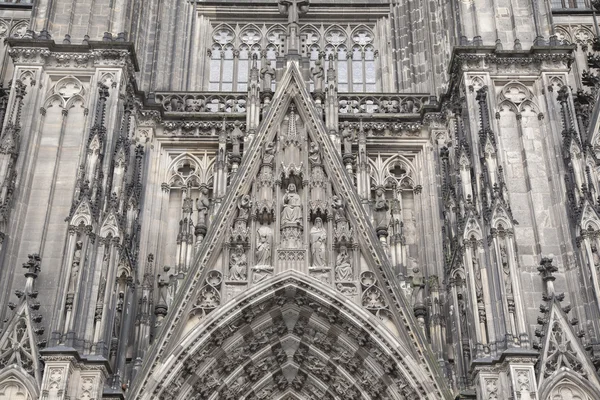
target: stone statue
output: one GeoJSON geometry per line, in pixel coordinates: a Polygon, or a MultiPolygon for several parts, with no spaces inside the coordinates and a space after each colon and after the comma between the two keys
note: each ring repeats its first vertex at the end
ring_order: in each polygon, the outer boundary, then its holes
{"type": "Polygon", "coordinates": [[[318,93],[323,91],[323,85],[324,81],[325,73],[323,66],[323,62],[321,57],[315,61],[315,66],[311,68],[311,72],[314,84],[314,91],[318,93]]]}
{"type": "Polygon", "coordinates": [[[238,214],[237,218],[239,219],[243,219],[247,220],[249,215],[250,210],[252,203],[251,199],[249,195],[244,195],[239,198],[238,203],[238,214]]]}
{"type": "Polygon", "coordinates": [[[316,218],[315,223],[310,232],[310,238],[312,262],[312,267],[325,267],[326,265],[325,255],[326,251],[326,244],[327,234],[326,230],[323,226],[323,222],[321,218],[316,218]]]}
{"type": "Polygon", "coordinates": [[[74,293],[76,288],[77,282],[77,278],[79,274],[81,261],[82,246],[83,242],[78,240],[76,243],[76,251],[75,249],[71,270],[71,274],[69,284],[69,292],[74,293]]]}
{"type": "Polygon", "coordinates": [[[210,199],[208,195],[209,191],[208,187],[204,183],[200,188],[200,197],[196,199],[196,207],[198,211],[198,218],[197,225],[201,226],[206,225],[208,212],[210,205],[210,199]]]}
{"type": "Polygon", "coordinates": [[[339,253],[336,259],[335,274],[337,281],[348,281],[352,280],[352,275],[353,273],[349,255],[346,247],[341,245],[339,253]]]}
{"type": "Polygon", "coordinates": [[[274,142],[270,142],[265,145],[263,156],[263,164],[270,164],[272,163],[275,156],[275,144],[274,142]]]}
{"type": "Polygon", "coordinates": [[[241,154],[241,140],[244,136],[244,134],[239,127],[239,122],[236,122],[233,130],[230,135],[232,144],[232,154],[238,156],[241,154]]]}
{"type": "Polygon", "coordinates": [[[483,286],[481,274],[481,271],[475,250],[473,250],[473,254],[471,259],[473,271],[475,276],[475,282],[476,296],[479,302],[483,300],[483,286]]]}
{"type": "Polygon", "coordinates": [[[502,262],[502,267],[505,287],[507,295],[512,293],[512,285],[510,273],[510,267],[508,263],[507,250],[505,245],[501,243],[500,247],[500,251],[502,262]]]}
{"type": "Polygon", "coordinates": [[[343,154],[351,154],[352,152],[351,147],[352,149],[352,142],[354,139],[354,132],[348,121],[344,121],[344,127],[341,133],[343,144],[344,145],[343,154]]]}
{"type": "Polygon", "coordinates": [[[298,226],[302,226],[302,204],[301,199],[296,190],[296,185],[292,183],[288,185],[286,193],[283,197],[283,204],[284,202],[283,210],[281,214],[281,222],[282,226],[291,225],[298,226]]]}
{"type": "Polygon", "coordinates": [[[271,259],[272,255],[271,248],[271,244],[272,230],[267,226],[262,226],[257,230],[256,251],[256,266],[271,266],[271,259]]]}
{"type": "Polygon", "coordinates": [[[310,146],[308,151],[309,155],[308,157],[310,162],[313,164],[321,164],[321,158],[320,149],[319,145],[315,142],[311,142],[310,146]]]}
{"type": "Polygon", "coordinates": [[[237,245],[232,251],[230,256],[229,275],[229,279],[233,281],[245,281],[247,277],[247,260],[244,249],[243,245],[237,245]]]}
{"type": "Polygon", "coordinates": [[[346,221],[346,215],[343,201],[339,196],[335,195],[332,198],[332,207],[334,210],[334,219],[336,223],[340,222],[341,221],[346,221]]]}
{"type": "Polygon", "coordinates": [[[271,65],[269,61],[264,56],[262,63],[262,67],[260,71],[260,74],[262,82],[262,90],[266,92],[272,92],[272,83],[274,79],[275,75],[275,70],[271,65]]]}
{"type": "Polygon", "coordinates": [[[599,257],[597,246],[594,244],[593,243],[591,247],[593,262],[593,263],[597,270],[598,269],[600,268],[600,255],[599,257]]]}
{"type": "Polygon", "coordinates": [[[389,208],[387,201],[385,197],[385,192],[382,186],[376,189],[376,195],[374,207],[375,213],[375,217],[376,229],[381,230],[387,230],[388,226],[388,217],[387,212],[389,208]]]}

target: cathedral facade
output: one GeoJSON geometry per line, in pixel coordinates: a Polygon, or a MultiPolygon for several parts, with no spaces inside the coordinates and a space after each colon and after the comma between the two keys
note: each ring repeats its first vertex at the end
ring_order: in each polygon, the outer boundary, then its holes
{"type": "Polygon", "coordinates": [[[600,76],[599,1],[591,0],[0,0],[0,335],[0,400],[138,399],[143,400],[409,400],[418,399],[539,400],[600,400],[600,76]]]}

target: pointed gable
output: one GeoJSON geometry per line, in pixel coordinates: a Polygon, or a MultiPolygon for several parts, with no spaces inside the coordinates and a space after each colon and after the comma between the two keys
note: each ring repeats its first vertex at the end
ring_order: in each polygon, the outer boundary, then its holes
{"type": "MultiPolygon", "coordinates": [[[[132,388],[132,398],[148,398],[159,393],[195,393],[188,386],[193,385],[196,379],[210,379],[212,389],[207,389],[208,381],[199,385],[207,396],[227,384],[229,369],[214,365],[209,368],[212,375],[193,376],[178,372],[182,365],[190,363],[203,337],[214,328],[215,321],[234,318],[230,312],[249,306],[248,297],[275,296],[282,299],[267,302],[269,307],[278,307],[270,313],[272,317],[289,302],[295,303],[288,312],[297,316],[290,318],[298,323],[302,316],[312,312],[307,307],[326,317],[332,325],[343,324],[337,316],[353,312],[358,319],[378,317],[376,324],[345,322],[346,328],[332,326],[333,332],[347,331],[352,337],[358,335],[358,343],[367,343],[369,335],[384,336],[388,351],[399,354],[389,356],[390,368],[396,371],[397,381],[385,383],[368,398],[388,398],[384,391],[404,392],[406,396],[422,396],[433,399],[444,398],[448,395],[443,383],[432,377],[440,376],[427,353],[427,348],[400,292],[394,283],[394,275],[386,255],[336,148],[332,142],[296,65],[292,63],[284,75],[267,113],[251,143],[246,150],[241,165],[231,181],[219,213],[208,231],[191,269],[174,301],[145,363],[132,388]],[[297,263],[309,256],[303,246],[286,245],[287,249],[276,251],[280,270],[268,275],[245,294],[224,305],[219,290],[227,279],[240,281],[242,272],[231,269],[229,278],[213,268],[222,258],[221,250],[234,222],[244,224],[247,217],[244,205],[265,160],[265,151],[275,140],[282,141],[283,161],[276,167],[283,185],[302,184],[307,179],[303,172],[306,165],[288,145],[308,141],[312,142],[310,165],[318,164],[330,182],[335,199],[342,199],[346,206],[342,212],[336,211],[337,220],[347,221],[355,233],[353,239],[358,243],[359,259],[365,263],[358,284],[363,290],[363,296],[357,302],[365,308],[343,311],[342,305],[349,302],[343,295],[358,296],[357,287],[335,290],[324,275],[329,274],[327,267],[309,267],[309,277],[298,278],[297,263]],[[316,298],[302,302],[281,293],[281,285],[290,287],[285,293],[314,291],[317,287],[330,299],[326,305],[316,298]],[[185,363],[173,364],[174,356],[185,363]],[[369,324],[371,332],[364,330],[369,324]],[[392,386],[398,389],[385,389],[392,386]]],[[[340,377],[321,377],[314,363],[327,363],[327,355],[315,349],[318,354],[292,357],[298,373],[307,373],[317,386],[332,379],[341,379],[337,386],[328,388],[339,395],[355,393],[357,397],[362,390],[340,377]],[[313,364],[306,366],[307,358],[313,364]]],[[[242,333],[235,333],[241,324],[248,324],[261,314],[255,307],[250,307],[248,318],[230,324],[227,331],[212,331],[211,335],[224,336],[216,343],[226,352],[242,333]]],[[[287,227],[302,235],[310,233],[295,226],[296,212],[291,205],[289,211],[282,211],[282,243],[286,241],[287,227]]],[[[314,222],[328,210],[322,203],[306,201],[304,196],[301,206],[314,222]]],[[[295,340],[302,341],[307,329],[299,330],[292,322],[284,331],[297,333],[295,340]]],[[[270,328],[267,332],[254,332],[266,342],[276,338],[270,328]]],[[[288,200],[277,199],[284,205],[300,201],[298,196],[288,200]]],[[[244,376],[235,379],[253,381],[253,375],[237,371],[244,376]]],[[[243,330],[267,329],[253,323],[243,330]]],[[[203,354],[216,352],[205,342],[203,354]]],[[[244,251],[245,242],[240,242],[233,251],[244,251]]],[[[264,370],[276,369],[277,365],[269,361],[264,370]]],[[[365,384],[375,378],[367,374],[363,379],[365,384]]],[[[208,357],[202,357],[201,363],[210,362],[208,357]]],[[[281,211],[278,203],[275,212],[278,216],[281,211]]],[[[376,351],[383,356],[383,348],[376,351]]],[[[254,394],[260,388],[253,386],[254,394]]]]}
{"type": "Polygon", "coordinates": [[[586,382],[585,386],[600,388],[600,381],[593,364],[579,337],[574,331],[565,312],[558,301],[554,299],[551,304],[546,323],[538,370],[538,384],[540,392],[561,382],[566,376],[570,376],[572,381],[586,382]]]}
{"type": "Polygon", "coordinates": [[[40,258],[35,254],[29,256],[29,261],[22,266],[27,269],[26,275],[28,281],[24,290],[16,290],[18,303],[9,303],[9,306],[13,311],[6,324],[6,328],[0,337],[0,396],[9,393],[17,398],[29,399],[34,398],[39,391],[42,368],[39,357],[39,348],[45,346],[45,341],[37,338],[44,334],[44,329],[41,325],[42,317],[38,312],[40,304],[37,300],[38,293],[33,289],[33,282],[39,272],[40,258]]]}

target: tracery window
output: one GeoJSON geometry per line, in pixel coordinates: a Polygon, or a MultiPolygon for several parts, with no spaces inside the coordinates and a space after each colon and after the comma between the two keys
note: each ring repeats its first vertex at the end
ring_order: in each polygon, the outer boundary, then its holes
{"type": "MultiPolygon", "coordinates": [[[[315,66],[315,61],[321,56],[325,56],[324,69],[329,67],[329,55],[333,54],[337,75],[339,92],[377,92],[377,52],[375,48],[375,37],[371,29],[364,25],[337,25],[325,26],[303,25],[300,30],[303,55],[310,59],[311,68],[315,66]]],[[[253,54],[258,56],[260,70],[264,58],[274,68],[277,56],[283,56],[286,30],[284,26],[278,24],[257,26],[253,24],[233,26],[222,24],[214,28],[212,37],[213,41],[210,51],[210,67],[208,87],[209,91],[247,91],[253,54]]]]}

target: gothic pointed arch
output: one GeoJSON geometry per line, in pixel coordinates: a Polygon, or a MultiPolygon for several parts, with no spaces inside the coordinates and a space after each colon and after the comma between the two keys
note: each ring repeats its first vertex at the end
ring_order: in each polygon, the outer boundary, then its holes
{"type": "Polygon", "coordinates": [[[42,316],[39,312],[40,306],[38,299],[38,293],[35,289],[34,282],[39,272],[41,260],[37,253],[29,256],[29,261],[23,265],[26,270],[25,275],[27,279],[24,289],[15,291],[18,300],[16,304],[11,302],[8,307],[13,311],[7,319],[5,328],[0,337],[0,399],[15,399],[32,400],[37,397],[42,379],[42,366],[38,350],[46,346],[46,341],[37,338],[44,334],[45,329],[41,326],[42,316]]]}
{"type": "Polygon", "coordinates": [[[288,389],[303,398],[319,390],[334,399],[366,399],[439,398],[429,392],[433,389],[429,375],[412,356],[409,348],[398,340],[392,331],[382,327],[381,322],[359,307],[346,301],[344,296],[323,285],[316,285],[309,278],[294,271],[286,271],[246,293],[235,302],[217,310],[200,324],[184,335],[164,368],[168,373],[156,383],[153,396],[182,399],[198,396],[203,399],[227,399],[252,398],[252,394],[270,388],[271,398],[277,398],[288,389]]]}
{"type": "Polygon", "coordinates": [[[583,205],[579,223],[579,233],[592,230],[593,231],[598,231],[600,228],[600,217],[597,212],[587,199],[583,205]]]}
{"type": "Polygon", "coordinates": [[[39,397],[39,383],[29,375],[24,373],[15,366],[11,366],[0,371],[0,400],[33,400],[39,397]]]}
{"type": "Polygon", "coordinates": [[[600,398],[600,390],[596,387],[590,384],[590,382],[583,379],[571,371],[565,370],[560,372],[551,380],[546,381],[540,388],[540,400],[590,400],[600,398]]]}
{"type": "MultiPolygon", "coordinates": [[[[188,398],[193,395],[207,399],[236,398],[279,398],[296,379],[301,380],[295,392],[307,397],[304,386],[316,397],[342,398],[399,399],[403,397],[435,399],[450,398],[445,385],[437,378],[438,374],[404,298],[393,279],[392,268],[376,232],[386,224],[387,208],[382,204],[374,227],[362,204],[355,187],[316,109],[296,65],[291,64],[282,78],[268,111],[229,185],[218,214],[211,224],[164,321],[163,327],[131,389],[131,398],[188,398]],[[277,189],[282,197],[259,201],[262,191],[255,186],[265,182],[254,180],[265,168],[280,181],[277,189]],[[317,332],[352,350],[337,356],[314,345],[317,332]],[[256,254],[256,264],[246,260],[253,236],[259,244],[272,243],[274,264],[262,254],[256,254]],[[235,349],[251,346],[246,358],[228,362],[235,349]],[[335,271],[329,265],[319,243],[328,243],[335,271]],[[261,224],[257,226],[258,238],[248,223],[250,211],[261,224]],[[191,364],[183,374],[184,363],[195,356],[203,365],[191,364]],[[343,367],[356,357],[365,368],[343,367]],[[342,272],[336,267],[354,265],[356,269],[342,272]],[[324,221],[328,221],[331,237],[325,234],[324,221]],[[233,385],[242,391],[226,395],[233,385]],[[273,220],[268,214],[275,212],[282,217],[273,220]],[[314,338],[305,338],[310,327],[314,338]],[[372,343],[373,351],[364,352],[372,343]],[[254,200],[261,207],[253,209],[254,200]]],[[[263,189],[272,194],[272,180],[263,189]]]]}
{"type": "MultiPolygon", "coordinates": [[[[580,339],[573,330],[565,312],[558,301],[554,299],[551,304],[544,328],[543,344],[538,369],[538,386],[542,394],[541,399],[554,399],[554,397],[549,397],[550,393],[556,392],[559,385],[569,386],[566,382],[576,383],[583,388],[594,389],[588,394],[594,394],[594,398],[598,398],[598,388],[600,388],[600,379],[592,362],[580,339]]],[[[556,397],[562,400],[564,397],[556,397]]]]}

